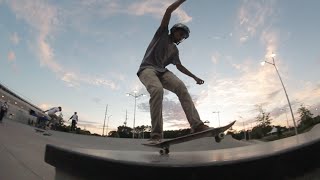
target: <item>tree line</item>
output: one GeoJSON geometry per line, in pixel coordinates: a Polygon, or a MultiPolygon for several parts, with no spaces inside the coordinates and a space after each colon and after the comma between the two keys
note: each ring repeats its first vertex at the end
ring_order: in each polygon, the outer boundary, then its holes
{"type": "MultiPolygon", "coordinates": [[[[294,130],[294,126],[289,128],[284,126],[272,126],[272,122],[273,120],[270,115],[270,112],[266,112],[261,105],[256,105],[258,111],[258,115],[255,118],[256,125],[249,130],[245,131],[243,130],[237,131],[231,128],[231,129],[227,131],[227,134],[232,135],[236,139],[260,139],[270,135],[268,134],[274,127],[278,130],[276,135],[279,137],[283,137],[285,135],[286,137],[295,135],[294,130]]],[[[111,131],[106,135],[107,137],[126,138],[133,138],[131,137],[138,138],[145,139],[150,138],[151,126],[147,125],[138,126],[134,129],[127,126],[124,125],[117,127],[117,130],[111,131]]],[[[316,124],[320,123],[320,116],[313,117],[313,115],[310,110],[302,104],[298,110],[299,118],[297,122],[297,129],[299,134],[309,129],[316,124]]],[[[186,129],[172,130],[168,130],[163,132],[163,138],[173,138],[185,135],[190,134],[190,128],[184,128],[186,129]]],[[[56,128],[56,130],[66,132],[70,132],[70,125],[65,125],[62,117],[59,117],[59,123],[56,128]]],[[[89,132],[91,131],[84,130],[78,127],[74,133],[81,134],[99,136],[102,136],[98,134],[93,134],[89,132]]]]}

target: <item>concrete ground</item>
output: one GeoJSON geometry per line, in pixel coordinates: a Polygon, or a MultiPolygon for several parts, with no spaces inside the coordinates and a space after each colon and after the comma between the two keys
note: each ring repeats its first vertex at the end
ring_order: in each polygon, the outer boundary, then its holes
{"type": "MultiPolygon", "coordinates": [[[[4,119],[4,122],[0,126],[0,179],[7,180],[36,180],[40,179],[51,180],[55,179],[55,171],[54,167],[44,162],[45,147],[47,143],[72,147],[76,147],[92,149],[100,149],[126,151],[154,151],[153,148],[143,146],[140,144],[147,140],[135,139],[128,139],[110,138],[89,136],[53,131],[49,131],[54,135],[50,136],[45,136],[40,133],[35,132],[34,127],[7,119],[4,119]]],[[[227,135],[221,143],[215,143],[213,138],[208,137],[172,146],[171,151],[189,151],[206,150],[232,148],[235,147],[246,146],[257,143],[256,141],[247,142],[243,141],[238,141],[227,135]]],[[[313,172],[306,174],[302,177],[294,178],[294,180],[319,180],[320,169],[313,170],[313,172]]],[[[315,127],[310,131],[320,131],[320,125],[315,127]]]]}
{"type": "MultiPolygon", "coordinates": [[[[45,136],[40,133],[35,132],[34,127],[7,119],[4,119],[4,121],[0,126],[0,179],[21,180],[19,179],[30,180],[35,180],[40,179],[53,180],[55,177],[55,171],[54,167],[44,162],[45,147],[47,143],[66,146],[93,149],[100,149],[126,151],[154,151],[155,149],[141,145],[141,144],[147,140],[137,139],[107,138],[103,137],[89,136],[53,131],[49,131],[53,136],[45,136]]],[[[226,136],[224,140],[220,143],[214,142],[214,138],[210,137],[200,139],[172,146],[171,151],[191,151],[206,150],[230,148],[251,145],[252,142],[237,141],[230,136],[226,136]]]]}

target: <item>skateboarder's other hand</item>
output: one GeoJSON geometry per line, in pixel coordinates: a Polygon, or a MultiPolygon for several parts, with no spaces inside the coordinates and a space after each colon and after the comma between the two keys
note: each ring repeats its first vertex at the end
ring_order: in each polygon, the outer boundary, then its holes
{"type": "Polygon", "coordinates": [[[195,81],[198,82],[196,83],[200,85],[204,83],[205,82],[201,79],[197,77],[195,77],[195,81]]]}

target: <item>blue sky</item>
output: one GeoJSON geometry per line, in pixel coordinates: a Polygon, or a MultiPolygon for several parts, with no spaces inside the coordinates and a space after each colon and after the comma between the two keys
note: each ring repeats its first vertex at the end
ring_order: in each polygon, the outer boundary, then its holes
{"type": "MultiPolygon", "coordinates": [[[[66,1],[41,0],[0,0],[0,68],[0,81],[19,95],[44,109],[62,105],[64,117],[68,118],[77,110],[79,117],[79,126],[101,135],[106,106],[108,105],[109,127],[108,131],[113,130],[125,122],[127,110],[127,125],[132,127],[133,121],[134,98],[125,94],[135,92],[148,95],[137,99],[136,125],[150,125],[150,120],[148,100],[149,96],[136,74],[146,49],[160,23],[163,14],[167,6],[175,1],[171,0],[73,0],[66,1]]],[[[169,69],[185,82],[202,119],[210,121],[210,126],[218,126],[218,115],[212,111],[219,111],[221,126],[237,119],[236,129],[247,128],[254,124],[254,119],[259,113],[255,105],[261,105],[266,112],[270,112],[274,124],[287,125],[286,113],[280,109],[286,109],[290,127],[293,125],[283,89],[273,66],[268,64],[260,66],[262,60],[272,61],[271,54],[276,53],[275,61],[288,93],[296,120],[300,119],[296,113],[301,103],[307,106],[315,116],[319,114],[320,82],[319,78],[320,56],[319,50],[320,32],[319,12],[320,2],[316,0],[303,1],[293,0],[270,1],[258,0],[221,1],[205,0],[187,0],[172,16],[169,27],[178,22],[184,22],[191,30],[190,37],[178,46],[182,64],[206,83],[198,86],[193,79],[178,72],[173,65],[168,65],[169,69]]],[[[164,130],[185,128],[189,127],[177,97],[166,90],[164,101],[164,130]]]]}

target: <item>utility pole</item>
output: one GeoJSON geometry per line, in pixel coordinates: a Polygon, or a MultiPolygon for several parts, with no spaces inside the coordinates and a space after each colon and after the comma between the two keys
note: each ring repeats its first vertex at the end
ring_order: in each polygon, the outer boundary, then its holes
{"type": "Polygon", "coordinates": [[[103,131],[102,136],[104,136],[104,131],[106,118],[107,114],[108,104],[106,106],[105,114],[103,127],[103,131]]]}
{"type": "Polygon", "coordinates": [[[127,120],[127,109],[126,112],[126,116],[125,120],[124,125],[126,128],[127,120]]]}
{"type": "Polygon", "coordinates": [[[136,109],[136,102],[137,98],[141,96],[146,96],[143,94],[139,94],[138,96],[137,91],[134,91],[134,94],[127,93],[127,96],[130,96],[134,97],[134,112],[133,127],[133,134],[132,138],[134,139],[135,135],[135,123],[136,109]]]}
{"type": "Polygon", "coordinates": [[[218,114],[218,118],[219,128],[220,126],[220,116],[219,115],[220,111],[215,111],[211,113],[217,113],[218,114]]]}

